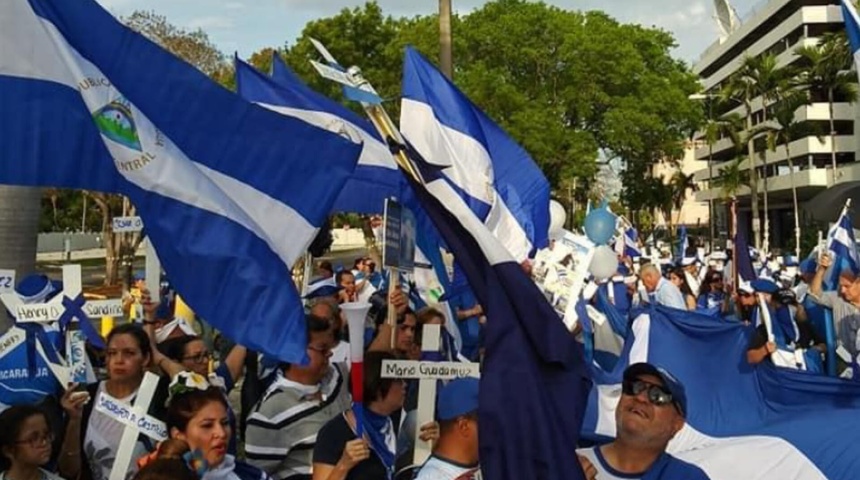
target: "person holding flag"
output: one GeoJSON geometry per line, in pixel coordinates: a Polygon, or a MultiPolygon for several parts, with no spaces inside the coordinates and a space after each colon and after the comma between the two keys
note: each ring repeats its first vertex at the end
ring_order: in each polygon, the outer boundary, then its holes
{"type": "Polygon", "coordinates": [[[834,323],[837,333],[839,345],[843,346],[850,354],[852,358],[856,358],[860,349],[857,344],[858,332],[860,328],[860,280],[857,273],[849,268],[839,271],[838,291],[823,291],[824,278],[826,273],[834,263],[832,257],[828,252],[820,257],[818,268],[809,289],[808,297],[821,306],[832,310],[834,323]]]}

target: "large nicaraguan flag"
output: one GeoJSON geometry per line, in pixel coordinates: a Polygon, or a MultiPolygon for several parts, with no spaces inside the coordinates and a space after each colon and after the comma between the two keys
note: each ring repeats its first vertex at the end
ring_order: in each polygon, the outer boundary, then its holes
{"type": "Polygon", "coordinates": [[[485,357],[482,368],[479,406],[481,422],[480,449],[481,466],[485,478],[501,480],[544,479],[582,479],[582,471],[571,449],[577,442],[590,381],[582,350],[537,286],[525,273],[520,265],[468,206],[443,176],[441,169],[425,162],[411,147],[408,151],[425,183],[412,181],[413,190],[461,267],[488,319],[484,332],[485,357]]]}
{"type": "Polygon", "coordinates": [[[860,273],[860,255],[858,255],[857,245],[854,235],[854,230],[851,218],[846,210],[840,216],[838,220],[831,228],[828,233],[826,249],[831,252],[834,258],[833,266],[828,282],[834,290],[838,285],[838,278],[841,272],[847,269],[856,274],[860,273]]]}
{"type": "Polygon", "coordinates": [[[548,245],[549,213],[549,183],[527,152],[509,137],[504,131],[476,106],[431,64],[412,48],[407,48],[405,60],[402,92],[401,129],[404,136],[430,164],[444,168],[443,174],[472,210],[488,227],[515,259],[522,261],[548,245]]]}
{"type": "MultiPolygon", "coordinates": [[[[284,64],[279,55],[273,54],[273,77],[268,77],[237,57],[235,61],[235,74],[238,94],[247,100],[282,114],[349,137],[362,144],[362,152],[354,172],[344,185],[332,207],[334,211],[363,213],[370,214],[382,212],[385,198],[399,197],[402,178],[389,150],[376,131],[372,124],[347,108],[309,88],[284,64]]],[[[321,169],[326,169],[327,158],[319,157],[317,161],[321,169]]]]}
{"type": "Polygon", "coordinates": [[[646,361],[666,368],[684,384],[688,400],[687,423],[669,445],[670,453],[703,469],[711,478],[724,480],[745,479],[776,480],[855,479],[860,468],[860,443],[851,441],[860,429],[860,383],[801,371],[774,367],[768,360],[754,367],[746,362],[746,350],[754,328],[704,315],[656,307],[637,316],[619,362],[612,371],[594,370],[595,384],[582,430],[585,437],[609,438],[615,435],[614,409],[619,397],[622,371],[629,364],[646,361]]]}
{"type": "MultiPolygon", "coordinates": [[[[289,68],[278,54],[274,53],[271,79],[236,57],[235,66],[238,93],[246,99],[284,115],[295,117],[326,129],[342,132],[349,132],[361,141],[363,148],[358,164],[332,207],[332,211],[350,211],[364,213],[382,213],[385,198],[396,197],[415,214],[417,235],[416,256],[420,256],[415,277],[416,284],[421,292],[428,292],[437,285],[445,291],[449,287],[440,250],[439,235],[417,201],[395,163],[388,147],[372,124],[344,106],[311,89],[289,68]]],[[[447,317],[446,328],[456,340],[458,347],[461,342],[456,318],[444,303],[441,307],[447,317]]],[[[425,303],[437,303],[433,298],[424,298],[425,303]]]]}
{"type": "Polygon", "coordinates": [[[121,24],[92,0],[7,0],[0,3],[0,123],[5,131],[0,136],[0,182],[7,184],[68,187],[123,193],[135,203],[171,281],[193,309],[234,341],[288,362],[301,362],[306,356],[304,319],[299,299],[289,269],[314,237],[344,182],[353,172],[361,147],[341,136],[277,114],[247,102],[208,79],[205,75],[121,24]]]}

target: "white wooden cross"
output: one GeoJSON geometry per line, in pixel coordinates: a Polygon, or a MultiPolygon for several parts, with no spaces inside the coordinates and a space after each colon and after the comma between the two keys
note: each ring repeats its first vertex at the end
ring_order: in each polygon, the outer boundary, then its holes
{"type": "Polygon", "coordinates": [[[140,434],[145,435],[157,442],[167,439],[167,427],[163,422],[148,415],[148,410],[159,382],[159,377],[151,372],[146,372],[143,380],[131,405],[122,402],[102,391],[99,395],[94,406],[96,410],[124,424],[124,430],[110,474],[109,480],[125,480],[133,460],[135,445],[140,434]]]}
{"type": "MultiPolygon", "coordinates": [[[[74,301],[82,292],[81,266],[77,264],[63,265],[63,291],[48,302],[39,304],[24,304],[16,293],[0,293],[0,300],[15,316],[18,322],[27,323],[49,323],[58,321],[66,311],[63,301],[67,298],[74,301]]],[[[71,329],[67,330],[67,350],[68,356],[66,365],[56,365],[51,362],[47,362],[60,384],[65,386],[71,383],[85,383],[87,379],[87,367],[85,349],[85,339],[81,329],[71,329]]],[[[120,317],[124,316],[120,299],[108,300],[88,301],[83,304],[82,309],[89,318],[111,317],[120,317]]],[[[41,351],[42,347],[37,343],[37,349],[41,351]]]]}
{"type": "MultiPolygon", "coordinates": [[[[145,258],[145,282],[151,298],[153,302],[158,303],[160,299],[161,275],[161,265],[156,253],[155,249],[150,238],[147,239],[145,258]]],[[[134,217],[114,217],[112,221],[112,228],[115,233],[128,233],[142,231],[144,227],[141,217],[136,216],[134,217]]],[[[142,312],[139,312],[139,318],[142,318],[142,312]]]]}
{"type": "MultiPolygon", "coordinates": [[[[442,362],[398,360],[384,360],[382,366],[382,378],[419,379],[418,402],[414,443],[413,465],[423,464],[432,452],[432,444],[419,439],[421,426],[433,421],[435,417],[435,411],[437,387],[437,380],[447,380],[466,377],[480,378],[480,369],[478,363],[463,362],[442,362]]],[[[441,325],[424,325],[422,332],[422,352],[440,352],[441,325]]]]}

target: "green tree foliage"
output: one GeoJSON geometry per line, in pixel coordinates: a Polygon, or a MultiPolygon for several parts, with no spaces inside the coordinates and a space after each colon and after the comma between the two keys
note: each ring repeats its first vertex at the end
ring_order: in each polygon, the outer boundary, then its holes
{"type": "MultiPolygon", "coordinates": [[[[702,116],[701,108],[687,98],[700,87],[687,67],[668,54],[675,42],[667,32],[633,25],[623,25],[603,13],[567,11],[541,3],[518,0],[496,0],[465,16],[453,17],[454,81],[469,97],[529,151],[555,188],[572,177],[591,179],[597,171],[595,162],[601,149],[610,158],[619,158],[631,164],[645,166],[658,159],[681,156],[684,139],[695,129],[702,116]]],[[[288,64],[314,89],[336,99],[343,99],[339,87],[319,77],[307,60],[319,58],[308,38],[321,40],[344,66],[359,65],[383,97],[391,101],[386,107],[396,117],[398,110],[404,45],[410,44],[434,62],[438,57],[438,24],[436,15],[394,19],[386,15],[373,1],[360,8],[344,9],[337,15],[308,23],[299,38],[281,51],[288,64]]],[[[251,62],[265,71],[267,54],[254,55],[251,62]]],[[[642,167],[631,178],[641,178],[642,167]]]]}
{"type": "Polygon", "coordinates": [[[170,23],[167,18],[152,11],[135,11],[129,16],[121,20],[130,28],[140,33],[170,52],[189,63],[208,75],[213,76],[221,72],[225,67],[225,55],[211,43],[208,36],[202,29],[192,30],[185,30],[170,23]]]}

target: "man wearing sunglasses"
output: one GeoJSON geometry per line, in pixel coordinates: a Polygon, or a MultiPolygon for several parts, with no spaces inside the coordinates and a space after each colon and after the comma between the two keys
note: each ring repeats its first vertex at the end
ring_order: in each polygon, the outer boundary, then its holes
{"type": "Polygon", "coordinates": [[[684,387],[677,379],[664,369],[647,363],[638,363],[628,367],[623,374],[622,394],[616,409],[616,437],[613,442],[597,447],[576,450],[588,479],[608,480],[625,479],[696,480],[709,478],[700,468],[673,457],[665,452],[668,442],[683,428],[687,411],[687,403],[684,387]]]}

